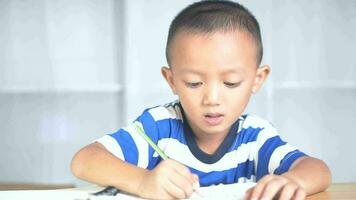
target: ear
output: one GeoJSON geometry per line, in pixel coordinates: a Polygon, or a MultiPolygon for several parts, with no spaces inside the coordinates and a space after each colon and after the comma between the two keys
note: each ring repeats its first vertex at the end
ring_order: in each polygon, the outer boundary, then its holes
{"type": "Polygon", "coordinates": [[[176,94],[177,94],[176,92],[176,88],[174,83],[173,78],[172,70],[170,68],[166,67],[162,67],[161,69],[161,73],[162,75],[165,79],[172,90],[173,93],[176,94]]]}
{"type": "Polygon", "coordinates": [[[260,67],[257,70],[254,82],[252,89],[252,92],[255,93],[260,89],[264,82],[267,78],[271,70],[269,66],[268,65],[264,65],[260,67]]]}

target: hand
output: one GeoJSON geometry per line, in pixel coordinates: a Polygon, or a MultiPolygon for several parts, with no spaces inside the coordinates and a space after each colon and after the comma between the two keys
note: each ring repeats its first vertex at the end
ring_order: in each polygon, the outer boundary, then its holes
{"type": "Polygon", "coordinates": [[[299,184],[287,177],[282,175],[278,176],[279,175],[267,175],[257,182],[256,186],[250,189],[246,192],[245,199],[252,200],[269,200],[273,199],[286,200],[300,200],[305,199],[306,195],[305,191],[299,184]]]}
{"type": "Polygon", "coordinates": [[[147,174],[140,183],[137,193],[140,197],[152,199],[182,199],[190,197],[194,191],[194,186],[199,183],[199,179],[197,175],[191,173],[187,167],[176,161],[171,159],[168,159],[163,161],[152,170],[147,172],[147,174]]]}

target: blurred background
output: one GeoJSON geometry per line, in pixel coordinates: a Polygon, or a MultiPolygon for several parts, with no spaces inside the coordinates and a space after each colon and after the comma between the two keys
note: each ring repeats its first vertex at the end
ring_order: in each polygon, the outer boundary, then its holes
{"type": "MultiPolygon", "coordinates": [[[[195,1],[135,0],[0,0],[0,184],[30,184],[82,186],[88,184],[75,178],[70,172],[70,160],[80,148],[105,134],[113,132],[138,116],[145,108],[175,100],[160,73],[160,68],[165,65],[165,43],[170,22],[181,9],[195,1]]],[[[271,65],[272,73],[262,90],[253,97],[246,112],[257,114],[269,120],[276,126],[283,138],[310,155],[323,159],[331,168],[334,182],[356,182],[356,161],[355,157],[356,91],[356,0],[303,0],[297,1],[287,0],[241,0],[240,2],[252,11],[260,22],[265,52],[263,63],[271,65]]]]}

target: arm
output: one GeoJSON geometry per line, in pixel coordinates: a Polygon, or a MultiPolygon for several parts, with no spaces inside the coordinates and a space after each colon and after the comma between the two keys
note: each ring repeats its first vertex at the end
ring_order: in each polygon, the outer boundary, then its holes
{"type": "Polygon", "coordinates": [[[71,170],[73,174],[79,178],[84,180],[90,182],[100,185],[107,186],[113,186],[117,188],[121,189],[130,193],[136,194],[138,189],[139,184],[147,173],[147,170],[134,166],[119,159],[105,149],[103,145],[97,142],[95,142],[81,149],[74,157],[71,164],[71,170]],[[129,181],[123,181],[125,180],[131,180],[129,181]]]}
{"type": "Polygon", "coordinates": [[[197,180],[197,176],[190,173],[189,169],[174,160],[168,159],[160,163],[155,169],[150,171],[130,164],[117,158],[106,150],[104,146],[96,142],[85,147],[78,152],[74,157],[71,164],[71,169],[74,175],[84,180],[97,184],[107,186],[113,186],[126,192],[146,198],[161,199],[182,198],[186,198],[193,193],[193,185],[197,180]]]}
{"type": "Polygon", "coordinates": [[[291,167],[289,171],[279,176],[277,175],[266,175],[259,181],[255,187],[248,191],[246,195],[247,199],[260,198],[267,197],[267,199],[271,199],[276,196],[279,196],[279,199],[304,199],[306,195],[308,195],[323,191],[330,185],[331,181],[331,173],[329,169],[324,162],[318,159],[304,156],[296,160],[291,167]]]}
{"type": "Polygon", "coordinates": [[[300,185],[305,191],[308,195],[317,193],[323,191],[329,187],[331,183],[331,173],[329,169],[326,164],[322,161],[318,159],[310,157],[301,157],[293,163],[290,170],[282,175],[292,180],[300,185]]]}

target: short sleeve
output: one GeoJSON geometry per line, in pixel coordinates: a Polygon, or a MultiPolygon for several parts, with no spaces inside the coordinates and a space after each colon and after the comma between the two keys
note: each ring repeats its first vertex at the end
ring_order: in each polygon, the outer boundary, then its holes
{"type": "Polygon", "coordinates": [[[263,127],[259,133],[257,139],[256,143],[257,147],[255,162],[256,166],[256,179],[257,181],[265,175],[268,174],[275,174],[279,175],[284,173],[288,171],[290,167],[297,158],[307,155],[288,143],[282,140],[280,136],[277,132],[275,128],[268,122],[264,120],[263,127]]]}
{"type": "Polygon", "coordinates": [[[150,158],[152,158],[153,150],[146,141],[139,133],[136,126],[140,126],[152,140],[156,143],[158,139],[156,133],[157,128],[154,120],[147,109],[139,117],[127,126],[120,129],[116,132],[111,134],[108,134],[96,140],[98,142],[102,144],[107,150],[120,159],[137,166],[142,168],[146,168],[149,166],[150,158]]]}

